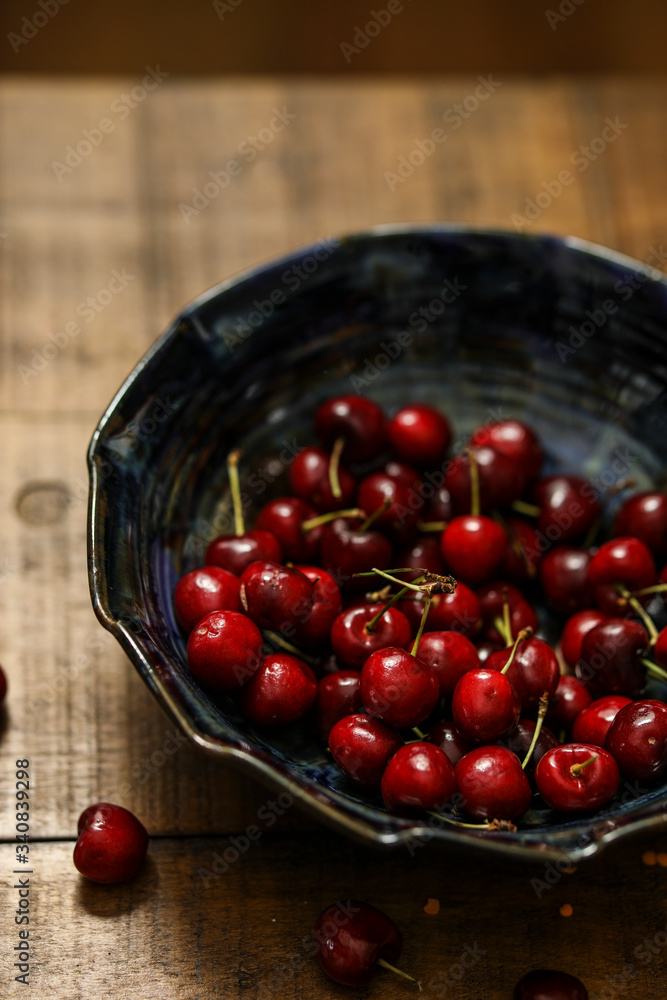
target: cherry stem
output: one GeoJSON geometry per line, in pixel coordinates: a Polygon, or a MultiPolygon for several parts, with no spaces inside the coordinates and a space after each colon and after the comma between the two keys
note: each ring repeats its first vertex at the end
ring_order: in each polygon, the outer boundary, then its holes
{"type": "Polygon", "coordinates": [[[506,633],[505,629],[505,625],[503,621],[500,617],[494,617],[493,623],[496,629],[499,633],[505,644],[507,646],[511,645],[512,642],[511,635],[506,633]]]}
{"type": "Polygon", "coordinates": [[[301,531],[306,532],[341,517],[358,518],[362,518],[366,516],[366,512],[359,508],[349,508],[349,509],[337,511],[331,511],[306,520],[301,523],[301,531]]]}
{"type": "Polygon", "coordinates": [[[333,497],[340,500],[342,494],[342,490],[340,485],[339,474],[340,457],[345,445],[345,437],[338,437],[335,442],[330,456],[329,467],[329,482],[333,497]]]}
{"type": "Polygon", "coordinates": [[[500,672],[503,674],[508,670],[515,656],[519,642],[533,634],[530,627],[520,630],[513,645],[511,653],[507,662],[504,667],[500,672]]]}
{"type": "Polygon", "coordinates": [[[660,666],[646,659],[640,659],[640,662],[652,676],[663,681],[667,681],[667,671],[663,670],[660,666]]]}
{"type": "MultiPolygon", "coordinates": [[[[390,608],[402,597],[407,593],[407,586],[403,586],[398,592],[391,597],[388,601],[364,628],[364,632],[367,634],[374,631],[379,621],[386,611],[390,608]]],[[[424,577],[420,577],[414,582],[419,583],[424,577]]]]}
{"type": "Polygon", "coordinates": [[[521,766],[524,770],[529,762],[535,747],[547,712],[549,699],[548,698],[548,692],[545,691],[541,697],[539,702],[539,706],[535,729],[532,740],[521,766]]]}
{"type": "Polygon", "coordinates": [[[619,584],[616,587],[617,592],[624,601],[633,608],[641,619],[648,632],[650,645],[655,645],[659,635],[659,633],[653,621],[641,604],[626,588],[619,584]]]}
{"type": "Polygon", "coordinates": [[[423,740],[425,739],[425,735],[417,726],[413,726],[415,727],[412,727],[412,732],[417,736],[419,740],[423,740]]]}
{"type": "Polygon", "coordinates": [[[573,764],[570,768],[570,772],[573,777],[578,777],[585,768],[595,761],[599,759],[599,755],[594,754],[582,763],[573,764]]]}
{"type": "Polygon", "coordinates": [[[663,583],[654,585],[632,592],[631,596],[637,598],[637,597],[646,596],[653,594],[662,593],[667,591],[667,584],[663,583]]]}
{"type": "Polygon", "coordinates": [[[419,628],[411,649],[411,655],[416,657],[416,652],[423,633],[426,621],[429,611],[432,599],[430,594],[427,594],[424,603],[424,608],[419,628]]]}
{"type": "Polygon", "coordinates": [[[243,535],[245,530],[238,469],[238,463],[242,454],[242,449],[234,449],[227,457],[227,468],[232,501],[235,530],[235,534],[238,538],[243,535]]]}
{"type": "Polygon", "coordinates": [[[262,630],[263,635],[269,640],[271,644],[279,647],[297,656],[311,666],[315,666],[318,662],[318,658],[308,655],[298,648],[286,640],[279,634],[269,630],[262,630]]]}
{"type": "Polygon", "coordinates": [[[380,516],[388,510],[392,503],[391,499],[387,498],[380,507],[369,516],[366,519],[359,528],[358,530],[362,532],[366,532],[380,516]]]}
{"type": "Polygon", "coordinates": [[[444,521],[417,521],[417,530],[423,532],[441,532],[446,529],[448,522],[444,521]]]}
{"type": "Polygon", "coordinates": [[[428,811],[430,815],[456,826],[479,830],[498,830],[505,829],[515,833],[516,827],[511,822],[502,820],[495,819],[487,823],[468,823],[439,813],[428,811]]]}
{"type": "Polygon", "coordinates": [[[601,517],[597,517],[592,524],[581,547],[587,550],[592,547],[594,543],[601,525],[602,520],[601,517]]]}
{"type": "Polygon", "coordinates": [[[493,519],[501,526],[506,533],[511,547],[514,552],[521,561],[528,576],[534,578],[537,574],[537,570],[535,565],[528,557],[524,543],[517,537],[501,514],[496,511],[492,514],[493,519]]]}
{"type": "Polygon", "coordinates": [[[471,494],[471,515],[477,517],[480,513],[480,491],[479,472],[477,460],[474,450],[471,450],[469,454],[471,494]]]}
{"type": "Polygon", "coordinates": [[[384,959],[380,957],[377,961],[377,964],[408,980],[417,984],[421,993],[422,987],[418,980],[414,977],[392,965],[384,959]]]}
{"type": "Polygon", "coordinates": [[[502,596],[503,594],[503,623],[507,638],[505,642],[509,645],[512,641],[512,633],[509,600],[507,587],[503,587],[502,596]]]}
{"type": "Polygon", "coordinates": [[[511,504],[511,508],[516,512],[530,517],[537,518],[541,513],[541,508],[534,504],[521,500],[516,500],[511,504]]]}
{"type": "MultiPolygon", "coordinates": [[[[355,574],[355,576],[378,575],[389,580],[394,583],[399,584],[404,590],[407,589],[415,591],[421,594],[424,592],[421,587],[413,583],[407,583],[399,579],[387,572],[379,569],[373,569],[372,571],[355,574]]],[[[414,568],[400,568],[402,569],[394,570],[394,572],[414,572],[414,568]]],[[[425,569],[423,572],[426,573],[425,569]]]]}

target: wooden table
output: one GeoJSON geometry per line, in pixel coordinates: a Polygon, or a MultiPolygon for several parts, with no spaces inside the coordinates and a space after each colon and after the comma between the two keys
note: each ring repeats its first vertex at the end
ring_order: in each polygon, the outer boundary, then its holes
{"type": "MultiPolygon", "coordinates": [[[[17,938],[13,813],[15,760],[29,757],[31,780],[31,997],[65,999],[350,996],[324,978],[303,941],[319,911],[333,900],[359,896],[387,910],[405,931],[404,967],[420,976],[427,995],[502,1000],[522,973],[535,966],[561,967],[581,976],[598,997],[654,998],[663,995],[667,913],[667,869],[641,860],[644,851],[667,851],[667,836],[648,837],[565,874],[471,862],[431,850],[382,854],[359,848],[289,810],[224,873],[209,879],[214,860],[275,796],[183,743],[111,636],[102,630],[91,611],[86,575],[86,446],[101,411],[136,361],[185,302],[227,275],[309,241],[383,222],[443,220],[576,234],[647,260],[667,259],[667,80],[457,79],[334,83],[323,80],[162,80],[157,72],[143,79],[3,79],[0,86],[0,313],[2,328],[0,658],[10,679],[2,739],[2,874],[7,887],[0,931],[1,996],[28,996],[11,965],[17,938]],[[103,799],[122,802],[140,816],[151,832],[150,862],[136,882],[106,889],[83,882],[70,862],[78,815],[86,804],[103,799]],[[441,901],[437,916],[423,911],[429,897],[441,901]],[[224,182],[230,159],[241,168],[224,182]]],[[[364,995],[388,998],[409,995],[414,988],[382,972],[364,995]]]]}

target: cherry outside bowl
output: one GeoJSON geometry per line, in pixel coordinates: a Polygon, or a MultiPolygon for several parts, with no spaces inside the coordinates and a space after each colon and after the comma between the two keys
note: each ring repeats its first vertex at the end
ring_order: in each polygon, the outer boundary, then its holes
{"type": "MultiPolygon", "coordinates": [[[[419,400],[442,406],[454,422],[456,448],[477,424],[509,416],[528,422],[541,435],[547,454],[545,472],[577,470],[597,482],[604,495],[617,480],[631,475],[638,489],[663,485],[667,459],[667,281],[648,266],[578,240],[442,226],[389,227],[313,245],[220,284],[188,306],[136,366],[104,414],[90,444],[89,577],[94,608],[102,624],[114,634],[166,711],[201,748],[234,761],[278,791],[284,789],[330,824],[365,841],[386,845],[434,843],[543,861],[568,855],[573,862],[640,830],[666,826],[667,789],[623,788],[614,802],[593,817],[566,821],[550,812],[531,814],[517,832],[484,833],[388,815],[378,794],[359,793],[349,787],[330,758],[301,725],[278,735],[255,730],[228,701],[211,699],[194,682],[186,669],[186,641],[175,620],[172,595],[179,576],[201,564],[206,545],[217,534],[233,531],[224,459],[233,446],[243,448],[242,485],[248,521],[264,501],[285,491],[288,467],[297,449],[313,441],[312,414],[329,395],[365,393],[391,412],[405,402],[419,400]]],[[[541,634],[556,639],[558,624],[546,616],[541,634]]],[[[618,500],[605,496],[606,517],[612,518],[618,500]]]]}

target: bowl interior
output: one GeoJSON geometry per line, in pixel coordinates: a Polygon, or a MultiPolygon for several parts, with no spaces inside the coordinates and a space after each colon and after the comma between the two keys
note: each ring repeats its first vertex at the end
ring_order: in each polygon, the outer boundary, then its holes
{"type": "MultiPolygon", "coordinates": [[[[516,834],[497,834],[492,838],[387,816],[378,796],[356,794],[303,725],[275,735],[253,729],[228,699],[213,701],[193,683],[186,668],[185,639],[174,619],[172,593],[180,575],[202,564],[205,547],[216,535],[233,531],[224,458],[233,447],[243,448],[242,489],[248,524],[264,501],[287,491],[288,468],[299,449],[314,441],[311,418],[318,404],[331,395],[359,393],[373,397],[390,413],[406,401],[423,400],[444,409],[454,425],[456,450],[479,423],[510,417],[528,422],[538,433],[548,455],[544,471],[575,471],[589,478],[600,492],[608,521],[626,494],[613,495],[613,486],[630,477],[638,488],[665,485],[667,446],[667,285],[657,274],[622,257],[561,239],[441,229],[383,231],[317,245],[219,287],[188,308],[128,379],[100,423],[91,446],[91,587],[97,613],[118,637],[165,707],[203,746],[233,755],[273,782],[295,791],[324,816],[362,837],[390,842],[423,836],[521,853],[568,850],[582,856],[640,823],[661,822],[663,791],[634,791],[593,819],[561,822],[539,815],[516,834]]],[[[556,639],[562,620],[547,615],[542,623],[545,636],[556,639]]]]}

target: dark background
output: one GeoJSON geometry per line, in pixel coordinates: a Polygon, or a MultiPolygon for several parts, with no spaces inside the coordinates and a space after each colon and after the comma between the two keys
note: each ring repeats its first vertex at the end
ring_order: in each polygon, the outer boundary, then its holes
{"type": "Polygon", "coordinates": [[[372,20],[372,11],[385,12],[389,0],[232,0],[225,5],[218,0],[219,14],[210,0],[71,0],[60,8],[57,0],[41,0],[48,11],[56,11],[25,44],[10,41],[10,36],[32,33],[24,18],[42,23],[46,15],[38,0],[5,0],[0,11],[0,72],[137,73],[157,63],[171,74],[282,73],[376,73],[521,72],[661,72],[666,68],[665,45],[667,38],[667,2],[660,0],[470,0],[454,3],[447,0],[403,0],[403,10],[364,48],[346,59],[340,43],[353,44],[356,28],[372,20]]]}

